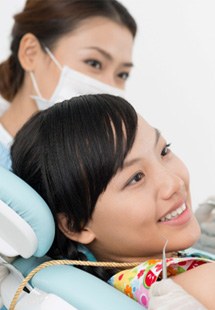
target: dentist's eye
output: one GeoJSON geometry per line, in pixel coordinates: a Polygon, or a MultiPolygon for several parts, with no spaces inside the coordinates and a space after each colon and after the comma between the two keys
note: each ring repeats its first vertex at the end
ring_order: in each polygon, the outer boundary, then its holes
{"type": "Polygon", "coordinates": [[[90,66],[94,68],[99,70],[100,68],[101,70],[102,66],[101,62],[94,59],[87,59],[89,60],[85,60],[85,63],[90,66]]]}
{"type": "Polygon", "coordinates": [[[118,74],[118,77],[123,80],[126,81],[129,77],[129,72],[122,72],[118,74]]]}
{"type": "Polygon", "coordinates": [[[135,174],[127,183],[127,185],[133,185],[139,182],[143,179],[144,175],[144,174],[143,172],[139,172],[135,174]]]}
{"type": "Polygon", "coordinates": [[[168,143],[170,144],[166,144],[164,148],[162,149],[161,156],[163,157],[167,155],[170,151],[170,145],[172,144],[168,143]]]}

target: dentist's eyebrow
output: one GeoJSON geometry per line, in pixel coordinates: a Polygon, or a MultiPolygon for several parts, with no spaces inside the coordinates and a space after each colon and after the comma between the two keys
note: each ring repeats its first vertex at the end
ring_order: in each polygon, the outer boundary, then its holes
{"type": "MultiPolygon", "coordinates": [[[[93,46],[91,47],[86,47],[86,49],[92,49],[97,51],[101,54],[107,59],[110,61],[113,61],[113,58],[111,54],[100,48],[95,46],[95,47],[93,46]]],[[[133,63],[129,62],[124,62],[126,63],[122,63],[123,66],[128,67],[133,67],[133,63]]]]}

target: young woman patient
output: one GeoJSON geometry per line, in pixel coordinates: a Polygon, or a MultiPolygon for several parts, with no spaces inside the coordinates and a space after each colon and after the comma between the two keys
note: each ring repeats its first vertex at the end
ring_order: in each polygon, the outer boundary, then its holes
{"type": "Polygon", "coordinates": [[[48,203],[56,221],[56,237],[49,254],[53,258],[124,262],[140,262],[138,266],[129,270],[114,270],[91,267],[88,271],[107,281],[147,307],[149,299],[148,292],[150,287],[162,274],[162,250],[167,239],[167,255],[168,275],[203,305],[209,309],[213,309],[215,304],[214,290],[215,284],[215,265],[200,258],[179,258],[176,252],[192,246],[199,237],[200,232],[198,224],[192,212],[188,171],[184,164],[171,151],[168,143],[157,129],[149,125],[141,116],[137,115],[133,107],[122,98],[109,95],[87,95],[73,98],[38,113],[30,119],[18,133],[11,150],[13,171],[35,189],[48,203]]]}

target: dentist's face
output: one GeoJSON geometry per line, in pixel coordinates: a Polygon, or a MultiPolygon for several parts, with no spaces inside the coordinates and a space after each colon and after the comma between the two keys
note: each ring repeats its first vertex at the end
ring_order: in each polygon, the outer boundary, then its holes
{"type": "MultiPolygon", "coordinates": [[[[124,89],[132,67],[132,59],[133,37],[130,31],[124,26],[116,23],[107,18],[101,17],[95,17],[87,19],[81,23],[77,29],[59,39],[55,47],[51,50],[55,57],[61,65],[66,65],[71,68],[109,85],[113,86],[120,89],[124,89]]],[[[49,98],[53,92],[59,79],[60,74],[59,70],[47,54],[45,54],[45,59],[44,63],[39,65],[35,73],[39,88],[45,98],[49,98]]]]}
{"type": "Polygon", "coordinates": [[[173,251],[189,247],[196,241],[199,236],[199,227],[191,209],[191,203],[188,172],[185,166],[171,151],[167,143],[157,130],[153,128],[139,116],[138,123],[138,129],[135,141],[131,150],[124,162],[123,169],[119,171],[109,183],[104,193],[100,195],[95,208],[92,219],[89,224],[96,237],[94,241],[90,246],[92,250],[98,259],[106,260],[127,261],[140,261],[146,257],[158,255],[161,253],[165,242],[164,237],[169,240],[168,251],[173,251]]]}

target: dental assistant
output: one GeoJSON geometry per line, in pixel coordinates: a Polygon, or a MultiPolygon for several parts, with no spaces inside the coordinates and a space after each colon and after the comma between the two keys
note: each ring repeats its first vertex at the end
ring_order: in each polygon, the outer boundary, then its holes
{"type": "Polygon", "coordinates": [[[137,28],[134,19],[123,5],[115,0],[103,0],[95,1],[83,0],[77,1],[59,0],[28,0],[22,12],[14,16],[15,22],[12,30],[11,53],[8,59],[0,64],[0,95],[10,103],[9,107],[0,118],[0,164],[9,167],[10,158],[8,154],[13,138],[26,121],[36,112],[47,108],[59,101],[83,94],[108,93],[122,96],[126,81],[132,67],[132,50],[137,28]]]}

